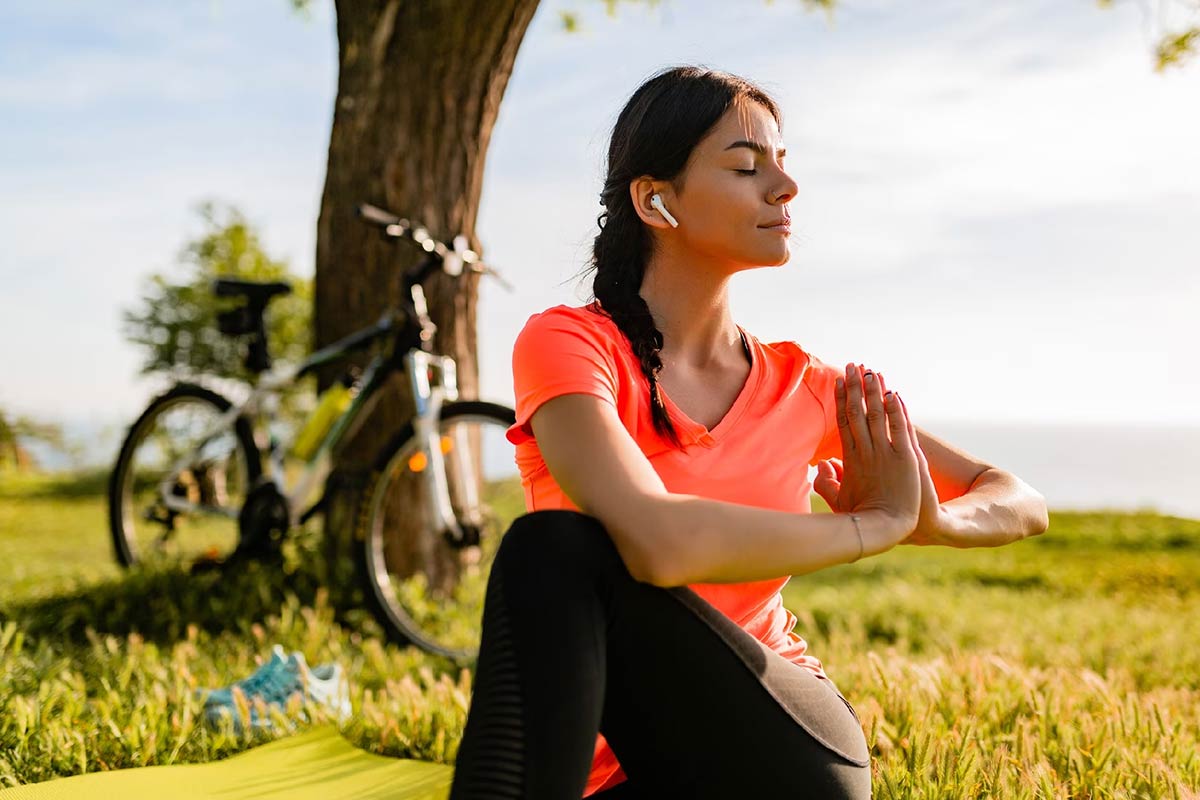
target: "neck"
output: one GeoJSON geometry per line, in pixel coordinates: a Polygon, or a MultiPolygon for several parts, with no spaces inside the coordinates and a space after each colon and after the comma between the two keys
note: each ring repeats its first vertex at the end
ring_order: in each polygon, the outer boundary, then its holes
{"type": "Polygon", "coordinates": [[[697,371],[727,366],[746,360],[740,334],[730,312],[728,297],[729,272],[702,260],[676,258],[667,251],[653,256],[648,264],[639,293],[648,305],[657,327],[663,336],[664,345],[659,354],[666,370],[674,367],[697,371]]]}

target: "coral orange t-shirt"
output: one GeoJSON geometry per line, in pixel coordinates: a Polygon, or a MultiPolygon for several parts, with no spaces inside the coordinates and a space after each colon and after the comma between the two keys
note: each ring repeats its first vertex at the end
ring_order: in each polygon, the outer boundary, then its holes
{"type": "MultiPolygon", "coordinates": [[[[557,485],[542,457],[528,420],[541,404],[561,394],[586,393],[613,405],[628,431],[658,473],[668,491],[796,513],[811,513],[809,467],[821,459],[842,457],[834,396],[834,380],[842,371],[817,359],[792,341],[763,343],[742,329],[751,348],[752,364],[746,384],[723,419],[711,430],[689,418],[660,390],[664,403],[686,449],[679,452],[653,428],[648,382],[627,338],[610,318],[589,309],[595,303],[579,307],[557,305],[530,317],[516,339],[513,354],[516,423],[507,430],[507,439],[514,444],[528,511],[547,509],[579,509],[557,485]]],[[[780,591],[790,576],[743,583],[689,584],[691,589],[770,648],[821,678],[826,678],[821,662],[807,652],[807,642],[792,630],[797,618],[783,606],[780,591]]],[[[626,777],[602,734],[597,737],[594,760],[583,797],[622,782],[626,777]]]]}

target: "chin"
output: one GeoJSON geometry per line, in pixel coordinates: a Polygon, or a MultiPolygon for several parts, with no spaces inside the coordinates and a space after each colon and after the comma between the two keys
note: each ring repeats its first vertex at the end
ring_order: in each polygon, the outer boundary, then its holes
{"type": "Polygon", "coordinates": [[[780,267],[787,263],[788,259],[780,261],[773,258],[745,265],[740,271],[748,271],[760,269],[767,269],[780,267]]]}
{"type": "Polygon", "coordinates": [[[791,255],[790,251],[785,244],[782,254],[777,254],[773,257],[768,255],[761,263],[763,266],[774,267],[782,266],[789,262],[791,255]]]}
{"type": "Polygon", "coordinates": [[[785,241],[780,247],[761,249],[756,252],[747,252],[739,255],[732,260],[741,266],[735,271],[740,271],[763,268],[783,266],[790,261],[791,252],[785,241]]]}

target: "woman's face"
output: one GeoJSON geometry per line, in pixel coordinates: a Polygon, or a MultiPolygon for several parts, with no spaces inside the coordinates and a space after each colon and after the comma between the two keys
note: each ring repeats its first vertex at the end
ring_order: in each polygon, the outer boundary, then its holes
{"type": "Polygon", "coordinates": [[[668,209],[681,224],[669,232],[677,243],[716,262],[739,267],[775,266],[788,262],[790,229],[769,227],[790,217],[786,205],[796,194],[798,186],[783,168],[784,152],[776,120],[760,103],[745,99],[729,109],[694,149],[684,172],[681,191],[675,193],[670,187],[660,192],[668,209]]]}

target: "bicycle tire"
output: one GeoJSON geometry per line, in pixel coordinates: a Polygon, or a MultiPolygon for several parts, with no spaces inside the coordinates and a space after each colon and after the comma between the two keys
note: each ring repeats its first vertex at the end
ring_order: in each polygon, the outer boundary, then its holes
{"type": "MultiPolygon", "coordinates": [[[[384,630],[388,639],[400,645],[414,645],[427,652],[446,657],[461,664],[477,659],[480,618],[469,621],[474,627],[472,644],[453,646],[440,641],[418,622],[399,599],[389,573],[384,552],[385,514],[380,512],[379,498],[387,491],[391,473],[400,458],[408,459],[417,450],[413,424],[409,421],[380,452],[359,502],[353,539],[357,572],[368,606],[384,630]]],[[[458,401],[442,406],[440,429],[457,421],[467,422],[477,420],[506,429],[515,423],[515,413],[511,408],[484,401],[458,401]]],[[[515,460],[509,459],[514,477],[507,480],[505,500],[501,503],[514,517],[524,513],[524,495],[515,472],[515,460]]],[[[479,550],[489,552],[483,570],[490,574],[490,558],[507,528],[507,524],[484,525],[487,530],[481,535],[489,537],[479,550]]],[[[420,529],[428,534],[425,525],[420,529]]],[[[480,579],[476,571],[475,583],[480,579]]]]}
{"type": "MultiPolygon", "coordinates": [[[[131,541],[129,522],[126,518],[127,509],[124,502],[126,476],[130,463],[140,441],[140,434],[165,408],[178,403],[181,399],[196,400],[210,404],[219,414],[228,411],[233,404],[226,397],[210,389],[193,383],[179,382],[151,401],[128,430],[110,475],[107,492],[109,529],[115,558],[126,569],[141,563],[136,543],[131,541]]],[[[234,433],[244,453],[247,485],[251,487],[261,474],[261,459],[250,422],[240,416],[234,424],[234,433]]]]}

